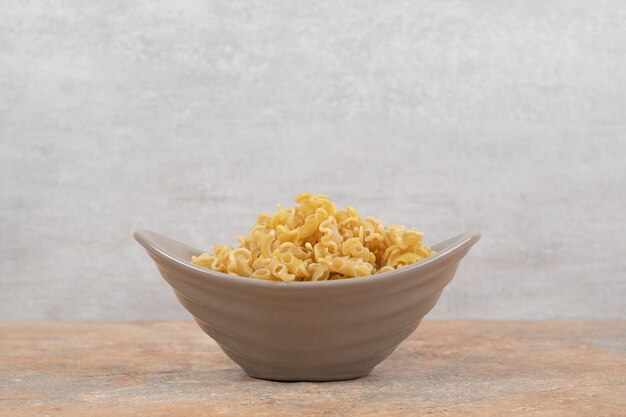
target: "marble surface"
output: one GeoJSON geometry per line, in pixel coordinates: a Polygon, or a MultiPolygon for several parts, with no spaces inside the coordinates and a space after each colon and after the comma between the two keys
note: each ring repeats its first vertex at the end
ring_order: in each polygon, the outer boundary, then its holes
{"type": "Polygon", "coordinates": [[[513,4],[494,1],[319,1],[307,3],[278,0],[252,1],[4,1],[0,15],[0,319],[172,319],[188,317],[131,235],[136,227],[152,229],[205,249],[220,243],[235,243],[235,235],[248,231],[258,213],[288,204],[302,191],[330,194],[341,205],[350,204],[389,223],[407,224],[425,230],[427,242],[436,242],[472,228],[484,234],[429,318],[626,318],[626,215],[626,1],[534,0],[513,4]]]}
{"type": "Polygon", "coordinates": [[[217,345],[192,322],[92,322],[80,321],[0,322],[0,416],[12,417],[31,416],[191,416],[210,415],[233,416],[349,415],[368,416],[462,416],[623,417],[626,406],[626,320],[571,320],[564,321],[427,321],[367,377],[359,380],[323,383],[284,383],[259,380],[248,377],[220,351],[217,345]]]}

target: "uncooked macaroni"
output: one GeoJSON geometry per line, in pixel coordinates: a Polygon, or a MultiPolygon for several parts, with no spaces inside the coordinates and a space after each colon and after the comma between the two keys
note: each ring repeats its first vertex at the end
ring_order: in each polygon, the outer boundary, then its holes
{"type": "Polygon", "coordinates": [[[430,256],[434,253],[422,243],[422,232],[397,225],[384,226],[380,221],[370,216],[361,218],[353,206],[337,210],[334,203],[328,200],[328,196],[302,193],[295,200],[298,206],[283,209],[279,204],[276,214],[262,213],[248,235],[239,236],[240,245],[237,249],[224,245],[212,247],[214,254],[204,253],[191,259],[194,265],[229,274],[266,280],[283,281],[317,281],[361,277],[394,270],[417,262],[430,256]]]}

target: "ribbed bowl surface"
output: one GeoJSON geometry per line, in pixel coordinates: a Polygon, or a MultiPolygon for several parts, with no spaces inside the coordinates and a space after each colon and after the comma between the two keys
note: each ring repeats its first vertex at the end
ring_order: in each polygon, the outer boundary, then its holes
{"type": "Polygon", "coordinates": [[[444,288],[452,279],[460,261],[479,238],[479,233],[470,233],[454,238],[433,247],[439,254],[421,263],[382,275],[337,281],[281,283],[234,277],[195,267],[187,261],[200,251],[151,232],[139,231],[134,235],[155,261],[162,275],[171,286],[180,302],[193,316],[201,328],[218,343],[222,350],[250,376],[267,379],[290,381],[321,381],[349,379],[365,376],[379,363],[392,353],[399,343],[415,330],[424,316],[434,307],[444,288]]]}

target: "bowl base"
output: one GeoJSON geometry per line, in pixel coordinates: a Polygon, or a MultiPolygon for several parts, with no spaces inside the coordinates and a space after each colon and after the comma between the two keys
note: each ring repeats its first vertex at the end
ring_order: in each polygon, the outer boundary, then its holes
{"type": "Polygon", "coordinates": [[[262,374],[254,373],[244,369],[244,372],[249,376],[253,378],[279,382],[327,382],[351,380],[362,378],[370,374],[371,369],[365,372],[361,372],[352,374],[320,375],[310,375],[302,374],[298,375],[296,374],[292,375],[262,374]]]}

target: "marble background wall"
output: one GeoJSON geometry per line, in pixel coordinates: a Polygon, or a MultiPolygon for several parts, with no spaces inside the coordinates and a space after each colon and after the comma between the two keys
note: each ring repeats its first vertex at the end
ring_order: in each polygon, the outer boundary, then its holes
{"type": "Polygon", "coordinates": [[[103,1],[54,1],[10,1],[2,5],[0,23],[0,319],[169,319],[188,317],[141,248],[131,239],[134,228],[150,228],[199,247],[235,242],[234,236],[247,231],[259,212],[272,210],[277,201],[287,206],[300,191],[330,194],[340,205],[350,204],[389,223],[402,223],[422,229],[431,243],[470,229],[482,230],[483,238],[467,258],[430,318],[532,319],[564,317],[626,317],[626,2],[617,0],[585,1],[348,1],[103,1]]]}

